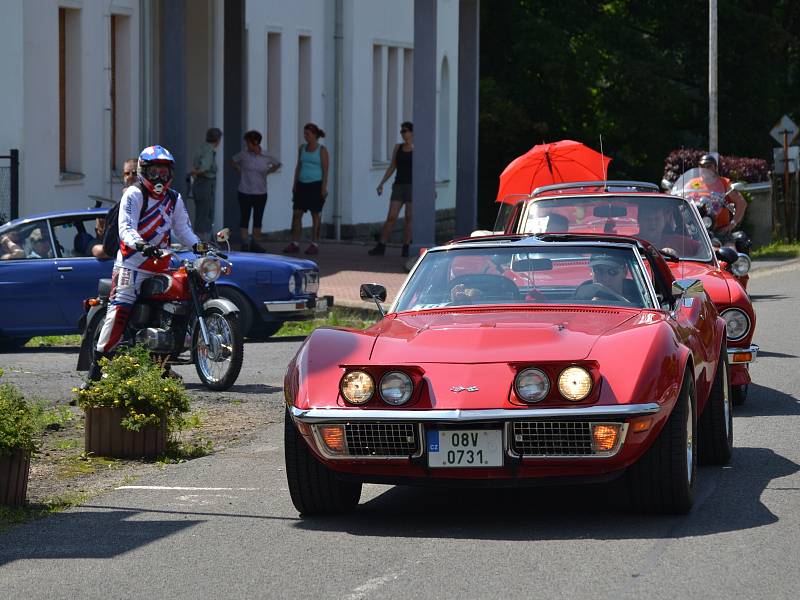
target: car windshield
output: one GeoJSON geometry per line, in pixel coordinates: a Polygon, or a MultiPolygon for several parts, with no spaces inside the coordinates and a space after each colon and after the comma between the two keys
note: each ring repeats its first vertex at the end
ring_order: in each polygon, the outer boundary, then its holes
{"type": "Polygon", "coordinates": [[[414,271],[398,299],[395,308],[397,312],[422,310],[456,306],[532,304],[605,305],[654,308],[648,289],[647,274],[643,271],[636,252],[632,246],[614,246],[563,244],[547,244],[525,245],[517,243],[500,246],[482,247],[456,247],[428,252],[414,271]]]}
{"type": "Polygon", "coordinates": [[[697,215],[686,200],[670,196],[623,196],[603,195],[599,196],[577,196],[539,199],[531,201],[522,215],[518,231],[522,233],[562,232],[579,233],[607,233],[636,236],[648,241],[658,248],[670,248],[682,259],[707,262],[713,260],[713,252],[704,228],[697,215]]]}

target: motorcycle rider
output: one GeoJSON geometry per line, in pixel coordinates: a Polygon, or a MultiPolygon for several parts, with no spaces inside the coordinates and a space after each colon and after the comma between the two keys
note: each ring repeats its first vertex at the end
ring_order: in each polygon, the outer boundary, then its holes
{"type": "Polygon", "coordinates": [[[163,250],[170,247],[173,229],[181,242],[197,251],[200,240],[193,231],[185,205],[180,193],[170,189],[173,177],[175,161],[171,153],[160,145],[146,147],[139,155],[137,169],[138,184],[126,187],[121,200],[118,223],[120,243],[115,262],[108,308],[91,364],[86,384],[100,379],[100,359],[111,354],[120,341],[132,309],[144,281],[165,270],[169,264],[169,256],[164,255],[163,250]],[[142,190],[146,190],[146,201],[143,194],[142,190]]]}
{"type": "Polygon", "coordinates": [[[719,237],[722,243],[727,243],[730,239],[730,235],[742,224],[747,207],[747,203],[741,193],[733,189],[729,179],[718,174],[718,166],[716,158],[711,154],[703,154],[700,159],[698,165],[701,169],[705,169],[713,172],[722,183],[726,193],[725,200],[728,204],[732,204],[734,209],[733,215],[728,224],[722,226],[715,230],[715,234],[719,237]]]}

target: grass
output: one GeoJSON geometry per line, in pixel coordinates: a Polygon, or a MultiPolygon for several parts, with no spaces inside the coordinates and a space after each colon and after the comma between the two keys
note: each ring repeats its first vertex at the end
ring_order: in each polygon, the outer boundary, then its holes
{"type": "Polygon", "coordinates": [[[74,347],[80,346],[81,336],[77,334],[72,335],[38,336],[30,339],[24,346],[30,348],[47,347],[53,347],[76,346],[74,347]]]}
{"type": "Polygon", "coordinates": [[[14,509],[6,507],[0,506],[0,532],[14,525],[24,523],[55,514],[69,508],[85,503],[90,498],[89,494],[83,493],[69,493],[52,498],[40,504],[33,504],[14,509]]]}
{"type": "Polygon", "coordinates": [[[41,432],[50,429],[62,429],[73,420],[74,416],[71,410],[66,406],[53,406],[46,401],[41,399],[37,399],[29,403],[30,404],[37,431],[41,432]]]}
{"type": "Polygon", "coordinates": [[[800,243],[788,243],[776,241],[768,245],[759,248],[752,251],[751,258],[758,259],[788,259],[800,257],[800,243]]]}

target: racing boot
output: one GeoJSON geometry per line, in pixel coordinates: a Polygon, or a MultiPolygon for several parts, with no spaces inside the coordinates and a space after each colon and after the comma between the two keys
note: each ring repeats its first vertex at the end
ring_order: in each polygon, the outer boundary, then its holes
{"type": "Polygon", "coordinates": [[[94,381],[99,381],[101,378],[102,373],[101,372],[100,359],[109,355],[94,349],[93,359],[88,371],[87,378],[79,388],[84,390],[88,389],[94,381]]]}

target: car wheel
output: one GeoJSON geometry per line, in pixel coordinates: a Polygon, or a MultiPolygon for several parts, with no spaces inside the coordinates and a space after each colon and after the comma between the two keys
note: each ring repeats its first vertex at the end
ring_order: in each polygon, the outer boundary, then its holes
{"type": "Polygon", "coordinates": [[[345,513],[354,510],[360,499],[362,484],[358,482],[343,481],[332,471],[318,461],[297,429],[287,410],[284,425],[284,441],[286,470],[288,485],[292,501],[299,513],[304,516],[345,513]]]}
{"type": "Polygon", "coordinates": [[[218,286],[217,291],[220,297],[230,300],[239,309],[239,313],[238,317],[240,329],[243,336],[248,336],[254,322],[254,310],[252,305],[246,295],[236,289],[229,286],[218,286]]]}
{"type": "Polygon", "coordinates": [[[696,474],[695,448],[697,424],[694,383],[688,371],[684,378],[682,389],[671,414],[659,435],[652,445],[637,462],[630,467],[627,474],[630,499],[634,509],[648,513],[675,514],[687,514],[691,508],[694,494],[696,474]]]}
{"type": "Polygon", "coordinates": [[[249,337],[253,339],[262,340],[268,339],[277,333],[283,325],[282,321],[277,322],[273,321],[268,322],[260,321],[253,324],[249,337]]]}
{"type": "Polygon", "coordinates": [[[733,429],[729,371],[727,360],[727,349],[723,346],[714,381],[705,407],[698,421],[699,438],[698,442],[698,458],[701,464],[708,465],[724,465],[729,463],[732,454],[733,442],[733,429]]]}
{"type": "Polygon", "coordinates": [[[739,406],[745,403],[748,393],[749,384],[740,385],[732,386],[731,390],[732,392],[732,406],[739,406]]]}
{"type": "Polygon", "coordinates": [[[8,338],[0,339],[0,351],[12,351],[23,347],[31,338],[29,337],[24,337],[20,338],[8,338]]]}

